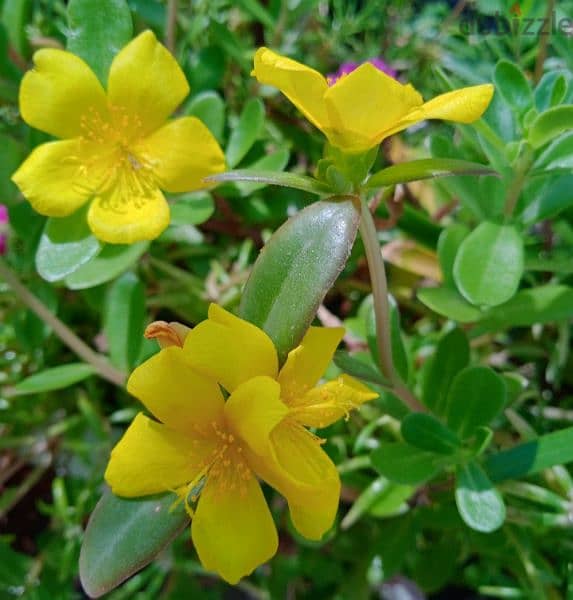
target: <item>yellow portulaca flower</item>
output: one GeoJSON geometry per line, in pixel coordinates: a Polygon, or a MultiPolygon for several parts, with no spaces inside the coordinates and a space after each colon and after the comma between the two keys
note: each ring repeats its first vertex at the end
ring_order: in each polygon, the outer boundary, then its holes
{"type": "Polygon", "coordinates": [[[135,497],[172,490],[183,498],[192,517],[191,533],[198,555],[205,568],[216,572],[233,584],[276,554],[278,540],[274,523],[257,479],[264,479],[286,497],[294,525],[303,536],[318,540],[332,525],[339,501],[340,483],[335,466],[320,446],[321,440],[307,430],[305,426],[321,427],[331,424],[364,402],[378,396],[347,375],[315,388],[343,334],[343,329],[310,328],[300,346],[289,354],[286,362],[279,373],[276,351],[271,340],[261,329],[211,304],[208,319],[190,331],[163,323],[155,324],[149,334],[160,341],[162,350],[132,372],[127,389],[143,403],[158,421],[139,413],[111,454],[105,477],[116,496],[135,497]],[[188,496],[196,505],[194,513],[188,504],[188,496]]]}
{"type": "Polygon", "coordinates": [[[389,136],[425,119],[441,119],[470,124],[481,116],[491,101],[494,89],[491,83],[464,88],[443,94],[427,102],[422,97],[410,84],[403,85],[369,63],[365,63],[330,86],[324,76],[312,68],[262,47],[255,53],[253,74],[261,83],[277,87],[303,114],[306,118],[324,133],[332,145],[347,152],[363,152],[376,146],[389,136]]]}
{"type": "Polygon", "coordinates": [[[34,69],[24,76],[20,90],[20,109],[23,118],[29,125],[64,140],[42,144],[36,148],[13,176],[13,180],[38,213],[54,217],[68,216],[91,199],[87,217],[89,226],[95,236],[104,242],[125,244],[157,237],[170,223],[170,210],[161,190],[173,193],[189,191],[207,187],[202,178],[225,169],[224,155],[206,126],[195,117],[185,117],[170,121],[166,120],[188,94],[189,87],[182,71],[173,57],[156,39],[152,31],[146,31],[133,40],[116,55],[110,69],[106,92],[89,66],[73,53],[55,49],[42,49],[34,54],[34,69]]]}

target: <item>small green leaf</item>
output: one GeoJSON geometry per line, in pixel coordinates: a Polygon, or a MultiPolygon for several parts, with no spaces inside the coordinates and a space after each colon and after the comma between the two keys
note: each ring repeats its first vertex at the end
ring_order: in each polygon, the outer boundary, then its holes
{"type": "Polygon", "coordinates": [[[461,517],[470,528],[483,533],[490,533],[502,526],[506,515],[505,505],[501,494],[496,490],[484,471],[477,463],[472,462],[459,470],[457,474],[455,495],[457,507],[461,517]]]}
{"type": "Polygon", "coordinates": [[[203,223],[211,217],[215,209],[214,201],[211,195],[206,192],[194,192],[192,193],[179,195],[175,198],[175,202],[170,206],[171,214],[171,225],[175,226],[194,225],[198,225],[203,223]]]}
{"type": "Polygon", "coordinates": [[[143,341],[145,313],[145,291],[142,284],[134,273],[127,272],[114,282],[107,293],[104,309],[104,331],[108,342],[111,361],[114,365],[123,371],[128,372],[136,365],[143,341]]]}
{"type": "Polygon", "coordinates": [[[337,350],[334,355],[334,363],[344,372],[366,382],[385,387],[389,387],[391,384],[374,366],[354,357],[344,350],[337,350]]]}
{"type": "Polygon", "coordinates": [[[65,283],[68,288],[74,290],[90,288],[104,283],[113,279],[132,266],[148,248],[150,242],[144,241],[129,245],[106,245],[100,253],[88,262],[84,264],[70,275],[65,278],[65,283]]]}
{"type": "Polygon", "coordinates": [[[460,440],[455,434],[436,418],[429,414],[417,413],[409,413],[402,422],[401,427],[401,432],[402,436],[407,443],[419,449],[442,454],[454,454],[460,447],[460,440]]]}
{"type": "Polygon", "coordinates": [[[573,195],[572,191],[573,181],[573,175],[568,174],[555,178],[548,178],[548,181],[528,197],[526,205],[519,218],[525,223],[529,225],[552,218],[569,208],[573,205],[573,195]]]}
{"type": "Polygon", "coordinates": [[[453,272],[455,258],[460,245],[470,232],[468,228],[464,225],[454,223],[443,230],[439,237],[437,251],[440,264],[444,280],[444,285],[448,287],[455,288],[453,272]]]}
{"type": "Polygon", "coordinates": [[[66,388],[87,378],[96,372],[95,368],[89,364],[81,363],[72,363],[47,369],[26,378],[18,383],[13,390],[14,394],[21,395],[34,394],[66,388]]]}
{"type": "Polygon", "coordinates": [[[489,166],[462,160],[452,159],[433,158],[431,159],[422,159],[388,167],[377,172],[370,177],[366,185],[367,189],[373,189],[406,182],[455,175],[494,175],[497,173],[489,166]]]}
{"type": "Polygon", "coordinates": [[[27,34],[26,29],[32,18],[33,4],[32,0],[10,0],[3,2],[2,13],[2,21],[7,31],[10,43],[21,56],[26,58],[30,53],[30,46],[27,34]]]}
{"type": "Polygon", "coordinates": [[[439,473],[444,463],[444,458],[439,456],[432,452],[425,451],[405,443],[392,443],[382,442],[379,447],[372,452],[371,459],[374,466],[380,474],[394,482],[407,485],[418,485],[432,478],[439,473]]]}
{"type": "Polygon", "coordinates": [[[423,402],[433,413],[442,417],[446,412],[448,392],[454,377],[469,364],[470,356],[470,347],[466,336],[460,329],[456,328],[441,337],[438,343],[435,354],[430,360],[424,372],[423,383],[423,402]]]}
{"type": "Polygon", "coordinates": [[[573,132],[570,132],[556,138],[541,154],[535,162],[533,166],[534,169],[541,169],[545,172],[554,169],[573,169],[573,132]]]}
{"type": "MultiPolygon", "coordinates": [[[[286,166],[290,156],[289,152],[285,147],[271,154],[265,156],[248,166],[248,170],[259,171],[272,171],[281,172],[286,166]]],[[[268,184],[242,181],[237,181],[235,184],[242,196],[248,196],[267,185],[268,184]]]]}
{"type": "Polygon", "coordinates": [[[193,97],[187,104],[183,112],[189,116],[194,116],[201,120],[207,127],[218,141],[222,141],[225,123],[225,113],[226,107],[225,103],[219,94],[213,91],[204,91],[193,97]]]}
{"type": "Polygon", "coordinates": [[[226,151],[226,157],[229,168],[235,167],[244,157],[256,141],[261,133],[264,124],[265,112],[264,103],[258,98],[251,98],[246,104],[240,116],[237,126],[232,130],[226,151]]]}
{"type": "Polygon", "coordinates": [[[82,58],[94,71],[104,86],[106,86],[109,68],[114,57],[132,38],[132,18],[127,2],[123,0],[71,0],[68,4],[68,32],[67,49],[82,58]]]}
{"type": "Polygon", "coordinates": [[[243,293],[241,305],[241,316],[264,330],[273,341],[282,361],[287,353],[299,343],[315,315],[320,303],[342,270],[349,256],[358,228],[359,214],[351,201],[332,202],[322,201],[310,205],[290,219],[277,230],[263,249],[256,261],[243,293]]]}
{"type": "Polygon", "coordinates": [[[82,586],[91,598],[97,598],[113,589],[134,573],[145,566],[184,529],[189,520],[181,504],[174,508],[177,497],[173,494],[169,494],[141,499],[123,499],[106,492],[98,503],[90,518],[85,533],[80,555],[79,569],[82,586]]]}
{"type": "Polygon", "coordinates": [[[446,416],[448,424],[463,440],[475,434],[478,428],[488,425],[502,410],[506,401],[506,388],[503,378],[496,374],[491,368],[482,366],[470,366],[461,371],[454,379],[449,390],[447,401],[447,412],[446,416]]]}
{"type": "Polygon", "coordinates": [[[465,300],[456,290],[446,287],[439,287],[435,288],[423,288],[417,291],[417,297],[422,303],[435,312],[443,316],[461,323],[471,323],[479,321],[482,317],[483,313],[477,308],[465,300]]]}
{"type": "Polygon", "coordinates": [[[530,127],[528,137],[529,141],[534,148],[538,148],[551,141],[569,129],[573,129],[573,105],[564,105],[551,108],[540,114],[533,122],[530,127]]]}
{"type": "Polygon", "coordinates": [[[61,280],[78,270],[83,265],[98,254],[101,247],[100,243],[92,234],[88,227],[86,220],[86,209],[82,208],[66,218],[48,218],[36,254],[36,268],[41,277],[47,281],[52,282],[61,280]]]}
{"type": "Polygon", "coordinates": [[[513,62],[505,60],[501,60],[496,65],[493,76],[496,89],[502,96],[506,102],[516,109],[521,113],[530,108],[533,103],[533,95],[529,83],[521,69],[513,62]]]}
{"type": "Polygon", "coordinates": [[[460,245],[454,264],[454,277],[458,289],[467,300],[476,306],[496,306],[509,300],[517,291],[524,269],[524,250],[522,236],[515,227],[508,225],[501,225],[491,222],[484,222],[469,234],[460,245]]]}

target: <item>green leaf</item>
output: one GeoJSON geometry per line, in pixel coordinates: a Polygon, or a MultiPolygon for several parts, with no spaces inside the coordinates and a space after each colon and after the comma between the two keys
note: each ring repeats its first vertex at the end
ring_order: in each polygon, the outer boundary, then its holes
{"type": "Polygon", "coordinates": [[[344,350],[337,350],[334,355],[333,359],[335,364],[344,372],[365,382],[387,387],[392,385],[379,371],[376,367],[354,357],[344,350]]]}
{"type": "Polygon", "coordinates": [[[114,365],[123,371],[129,372],[136,364],[142,345],[145,326],[145,288],[134,273],[127,272],[114,282],[107,293],[104,309],[104,332],[108,342],[111,361],[114,365]]]}
{"type": "Polygon", "coordinates": [[[452,381],[457,374],[469,364],[470,356],[470,347],[466,336],[460,329],[455,328],[443,336],[439,341],[434,355],[430,360],[424,373],[423,382],[423,403],[435,414],[441,416],[446,414],[448,392],[452,381]]]}
{"type": "Polygon", "coordinates": [[[319,305],[345,265],[350,253],[358,229],[359,213],[350,201],[321,201],[310,205],[283,224],[274,234],[265,246],[257,259],[243,293],[241,305],[241,316],[264,330],[272,339],[278,352],[280,360],[284,359],[289,351],[299,343],[315,315],[319,305]]]}
{"type": "MultiPolygon", "coordinates": [[[[281,172],[287,165],[289,158],[289,152],[285,147],[273,153],[265,156],[248,166],[248,170],[259,171],[272,171],[281,172]]],[[[235,184],[242,196],[248,196],[267,185],[264,183],[257,183],[251,182],[239,181],[235,184]]]]}
{"type": "Polygon", "coordinates": [[[562,430],[543,435],[535,439],[489,456],[485,462],[484,467],[489,476],[494,482],[498,482],[509,479],[517,479],[538,473],[556,465],[563,465],[573,462],[573,427],[569,427],[562,430]]]}
{"type": "Polygon", "coordinates": [[[225,123],[225,113],[226,107],[225,103],[219,94],[214,91],[204,91],[193,97],[187,104],[183,112],[189,116],[194,116],[201,120],[207,127],[218,141],[222,141],[225,123]]]}
{"type": "Polygon", "coordinates": [[[548,181],[533,193],[532,196],[527,198],[527,203],[524,209],[520,215],[520,218],[524,223],[529,225],[552,218],[567,209],[573,206],[573,175],[569,174],[556,178],[548,178],[548,181]]]}
{"type": "Polygon", "coordinates": [[[454,379],[449,390],[447,401],[447,412],[446,417],[449,427],[458,433],[461,438],[465,439],[474,435],[479,428],[488,425],[502,410],[506,401],[506,389],[504,380],[489,367],[479,366],[470,366],[461,371],[454,379]]]}
{"type": "Polygon", "coordinates": [[[497,63],[495,68],[493,77],[496,90],[501,94],[505,101],[521,113],[530,108],[533,103],[533,95],[528,81],[519,66],[512,62],[506,60],[502,60],[497,63]]]}
{"type": "Polygon", "coordinates": [[[248,169],[241,169],[230,171],[207,177],[206,181],[217,183],[234,182],[250,182],[262,185],[274,185],[296,189],[318,195],[323,195],[332,193],[331,189],[326,185],[313,178],[307,176],[274,171],[256,171],[248,169]]]}
{"type": "Polygon", "coordinates": [[[371,453],[371,462],[380,474],[394,482],[407,485],[418,485],[432,478],[439,473],[444,463],[444,459],[432,452],[422,450],[405,443],[392,443],[382,442],[379,447],[371,453]]]}
{"type": "Polygon", "coordinates": [[[175,197],[175,202],[170,206],[171,214],[171,225],[175,226],[192,225],[198,225],[203,223],[211,217],[215,209],[213,198],[208,192],[194,192],[192,193],[179,195],[175,197]]]}
{"type": "Polygon", "coordinates": [[[461,323],[470,323],[479,321],[482,317],[482,312],[477,308],[465,300],[456,290],[446,287],[439,287],[435,288],[423,288],[417,291],[417,297],[422,303],[435,312],[443,316],[461,323]]]}
{"type": "Polygon", "coordinates": [[[442,454],[454,454],[460,447],[460,440],[455,434],[436,418],[432,415],[420,413],[409,413],[402,422],[401,427],[401,433],[405,442],[419,449],[442,454]]]}
{"type": "Polygon", "coordinates": [[[93,598],[99,597],[113,589],[134,573],[145,566],[184,529],[189,520],[181,504],[176,508],[172,508],[177,499],[174,493],[142,499],[123,499],[106,492],[100,500],[91,516],[86,529],[80,555],[79,569],[81,583],[86,592],[93,598]]]}
{"type": "Polygon", "coordinates": [[[481,467],[474,461],[457,471],[455,499],[461,517],[470,528],[483,533],[490,533],[502,526],[505,519],[506,511],[502,496],[495,488],[481,467]]]}
{"type": "Polygon", "coordinates": [[[440,264],[444,279],[444,286],[455,288],[453,272],[455,258],[460,245],[470,232],[468,228],[464,225],[454,223],[443,230],[439,237],[437,251],[440,264]]]}
{"type": "Polygon", "coordinates": [[[67,49],[82,58],[94,71],[103,85],[107,85],[108,72],[114,56],[132,39],[132,18],[127,2],[122,0],[70,0],[68,7],[68,30],[67,49]]]}
{"type": "Polygon", "coordinates": [[[496,306],[509,300],[517,291],[524,268],[524,250],[522,236],[515,227],[508,225],[501,225],[491,222],[484,222],[469,234],[460,245],[454,264],[454,277],[458,289],[467,300],[476,306],[496,306]]]}
{"type": "Polygon", "coordinates": [[[32,16],[33,4],[32,0],[8,0],[3,3],[2,12],[2,22],[7,30],[9,41],[21,57],[27,57],[30,53],[30,46],[26,30],[27,25],[31,22],[32,16]]]}
{"type": "Polygon", "coordinates": [[[510,327],[527,327],[539,323],[551,323],[564,321],[573,317],[573,288],[563,285],[549,285],[519,291],[509,302],[489,310],[484,314],[483,325],[485,329],[500,329],[510,327]]]}
{"type": "Polygon", "coordinates": [[[544,150],[535,162],[533,166],[534,169],[540,169],[544,171],[548,171],[554,169],[573,169],[573,132],[558,137],[544,150]]]}
{"type": "Polygon", "coordinates": [[[551,141],[568,129],[573,129],[573,105],[564,105],[551,108],[540,114],[533,122],[529,130],[528,138],[530,143],[534,148],[538,148],[551,141]]]}
{"type": "Polygon", "coordinates": [[[494,175],[497,173],[488,166],[477,163],[462,160],[452,159],[433,158],[431,159],[422,159],[388,167],[377,172],[370,177],[366,185],[367,189],[372,189],[412,181],[455,175],[494,175]]]}
{"type": "Polygon", "coordinates": [[[226,152],[227,165],[231,168],[235,167],[242,160],[261,134],[264,125],[265,113],[264,105],[259,98],[251,98],[246,104],[241,114],[237,125],[231,132],[226,152]]]}
{"type": "Polygon", "coordinates": [[[98,254],[101,247],[100,243],[92,234],[88,227],[86,219],[86,208],[82,208],[68,217],[58,218],[48,218],[36,254],[36,268],[41,277],[47,281],[52,282],[61,280],[78,270],[83,265],[98,254]]]}
{"type": "Polygon", "coordinates": [[[81,267],[65,278],[65,283],[68,288],[74,290],[85,289],[99,285],[113,279],[132,266],[149,247],[149,242],[145,241],[129,245],[106,245],[100,253],[81,267]]]}
{"type": "Polygon", "coordinates": [[[95,368],[91,365],[83,363],[72,363],[47,369],[26,378],[18,383],[13,390],[14,394],[21,395],[34,394],[66,388],[87,378],[96,372],[95,368]]]}
{"type": "Polygon", "coordinates": [[[562,73],[553,70],[544,74],[537,86],[534,92],[536,108],[541,112],[560,102],[563,98],[558,99],[561,94],[559,93],[563,87],[567,88],[567,83],[562,73]]]}
{"type": "Polygon", "coordinates": [[[23,155],[23,147],[15,140],[11,136],[0,134],[0,197],[4,202],[14,200],[18,192],[17,188],[11,180],[12,175],[22,161],[23,155]]]}

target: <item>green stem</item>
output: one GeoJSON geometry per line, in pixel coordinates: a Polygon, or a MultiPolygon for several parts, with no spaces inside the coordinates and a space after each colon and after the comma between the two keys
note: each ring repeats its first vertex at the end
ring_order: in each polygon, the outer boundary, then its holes
{"type": "Polygon", "coordinates": [[[366,202],[362,200],[361,205],[360,232],[363,241],[371,280],[376,328],[376,336],[380,359],[380,367],[383,374],[392,384],[393,392],[413,411],[424,412],[425,408],[415,397],[402,380],[395,367],[392,353],[390,307],[388,299],[388,289],[384,264],[373,218],[366,202]]]}
{"type": "Polygon", "coordinates": [[[118,386],[123,387],[125,380],[125,374],[113,367],[106,358],[93,350],[77,336],[35,296],[25,287],[4,260],[0,258],[0,275],[8,284],[19,299],[53,330],[60,340],[81,358],[95,368],[101,377],[118,386]]]}
{"type": "Polygon", "coordinates": [[[175,55],[176,49],[176,38],[177,18],[178,0],[168,0],[166,22],[166,40],[165,45],[173,55],[175,55]]]}
{"type": "Polygon", "coordinates": [[[507,219],[511,217],[515,209],[532,163],[533,157],[531,152],[527,150],[518,158],[513,175],[513,180],[508,190],[504,210],[504,214],[507,219]]]}

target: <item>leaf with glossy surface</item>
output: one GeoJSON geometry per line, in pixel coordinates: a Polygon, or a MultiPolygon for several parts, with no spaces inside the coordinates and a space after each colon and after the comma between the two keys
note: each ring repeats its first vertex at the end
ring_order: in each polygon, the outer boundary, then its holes
{"type": "Polygon", "coordinates": [[[170,205],[171,215],[171,226],[198,225],[203,223],[211,217],[215,210],[215,205],[212,196],[206,192],[193,192],[195,193],[184,194],[177,196],[174,203],[170,205]]]}
{"type": "Polygon", "coordinates": [[[242,317],[265,331],[272,338],[281,360],[299,343],[315,315],[319,305],[345,265],[350,253],[358,229],[359,213],[350,201],[331,202],[323,201],[310,205],[283,224],[274,234],[259,254],[243,293],[240,311],[242,317]]]}
{"type": "Polygon", "coordinates": [[[131,40],[133,28],[131,14],[127,2],[122,0],[70,0],[68,7],[68,30],[67,49],[82,58],[94,71],[104,86],[107,85],[107,77],[110,65],[115,55],[131,40]]]}
{"type": "Polygon", "coordinates": [[[529,141],[534,148],[538,148],[551,141],[568,129],[573,129],[573,105],[565,105],[551,108],[540,114],[533,122],[530,127],[528,137],[529,141]]]}
{"type": "Polygon", "coordinates": [[[36,268],[41,277],[47,281],[52,282],[58,281],[73,273],[98,254],[101,248],[100,242],[93,236],[87,224],[85,208],[77,211],[68,217],[58,218],[48,218],[36,254],[36,268]]]}
{"type": "Polygon", "coordinates": [[[524,249],[522,236],[515,227],[508,225],[501,225],[491,222],[482,223],[464,239],[459,248],[454,265],[454,278],[459,291],[468,301],[477,306],[496,306],[509,300],[517,291],[524,269],[524,249]]]}
{"type": "Polygon", "coordinates": [[[124,499],[107,492],[101,498],[91,516],[86,529],[80,555],[79,569],[82,586],[91,598],[97,598],[113,589],[134,573],[145,566],[168,544],[182,531],[189,521],[188,517],[181,504],[173,508],[177,498],[174,494],[169,494],[141,499],[124,499]]]}
{"type": "Polygon", "coordinates": [[[417,297],[422,303],[435,312],[449,319],[452,319],[460,323],[471,323],[479,321],[482,318],[483,314],[479,309],[465,300],[457,290],[443,286],[435,288],[423,288],[417,291],[417,297]]]}
{"type": "Polygon", "coordinates": [[[533,103],[533,95],[529,84],[522,70],[513,62],[502,60],[497,63],[495,68],[493,77],[496,89],[502,96],[506,102],[521,112],[529,108],[533,103]]]}
{"type": "Polygon", "coordinates": [[[568,174],[555,178],[551,178],[543,185],[530,194],[532,195],[527,194],[527,203],[520,215],[520,218],[524,223],[529,225],[552,218],[573,206],[573,175],[568,174]]]}
{"type": "Polygon", "coordinates": [[[226,152],[227,165],[231,168],[235,167],[244,157],[251,148],[258,138],[263,128],[265,115],[265,110],[264,105],[259,98],[251,98],[246,104],[239,118],[238,124],[231,132],[226,152]]]}
{"type": "Polygon", "coordinates": [[[233,182],[231,183],[248,182],[259,185],[274,185],[296,189],[318,195],[332,194],[332,190],[325,184],[311,177],[290,173],[262,170],[240,169],[239,170],[229,171],[204,178],[206,181],[217,183],[233,182]]]}
{"type": "Polygon", "coordinates": [[[85,363],[72,363],[52,368],[47,369],[26,378],[21,381],[14,387],[13,392],[16,395],[21,395],[34,394],[66,388],[79,382],[94,374],[96,371],[93,366],[85,363]]]}
{"type": "Polygon", "coordinates": [[[465,225],[459,224],[452,224],[442,231],[439,238],[437,250],[439,261],[443,276],[444,284],[449,287],[455,288],[453,272],[454,264],[456,255],[459,248],[464,239],[469,235],[470,231],[465,225]]]}
{"type": "Polygon", "coordinates": [[[533,166],[534,170],[538,168],[546,171],[554,169],[573,169],[573,132],[561,136],[554,140],[543,152],[535,162],[533,166]]]}
{"type": "Polygon", "coordinates": [[[421,413],[411,413],[405,417],[401,425],[401,433],[405,442],[420,449],[441,454],[454,454],[460,447],[460,441],[457,435],[432,415],[421,413]]]}
{"type": "Polygon", "coordinates": [[[478,429],[489,424],[502,410],[506,401],[506,387],[503,379],[489,367],[481,366],[470,366],[461,371],[454,379],[449,390],[447,401],[447,412],[446,417],[448,426],[454,430],[463,440],[475,434],[478,429]]]}
{"type": "Polygon", "coordinates": [[[456,489],[455,494],[456,504],[461,517],[470,528],[483,533],[490,533],[502,526],[506,515],[505,505],[501,494],[496,490],[484,471],[477,463],[473,462],[458,470],[456,481],[456,489]]]}
{"type": "Polygon", "coordinates": [[[394,482],[407,485],[418,485],[432,478],[439,473],[444,463],[443,458],[432,452],[425,451],[405,443],[394,443],[382,442],[379,447],[372,452],[371,457],[372,464],[380,474],[394,482]]]}
{"type": "Polygon", "coordinates": [[[225,115],[226,107],[225,103],[219,94],[214,91],[205,91],[196,95],[189,101],[184,110],[184,113],[189,116],[194,116],[201,120],[207,127],[218,141],[222,141],[225,123],[225,115]]]}

